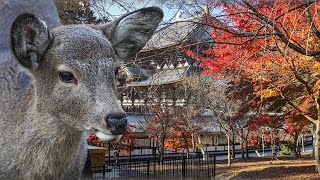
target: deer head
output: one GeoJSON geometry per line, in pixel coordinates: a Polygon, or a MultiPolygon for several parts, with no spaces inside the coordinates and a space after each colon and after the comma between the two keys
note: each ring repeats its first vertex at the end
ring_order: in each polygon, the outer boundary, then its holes
{"type": "Polygon", "coordinates": [[[101,25],[71,25],[61,26],[49,31],[44,22],[32,14],[23,14],[17,17],[12,27],[11,34],[11,43],[12,49],[20,65],[28,70],[34,80],[34,84],[36,100],[35,112],[37,117],[50,117],[53,126],[57,123],[66,127],[80,131],[87,130],[94,132],[101,138],[105,140],[119,137],[126,130],[127,120],[124,112],[118,102],[116,96],[115,77],[121,64],[140,51],[147,41],[152,36],[163,16],[162,11],[158,8],[152,7],[138,10],[121,17],[113,22],[101,25]]]}

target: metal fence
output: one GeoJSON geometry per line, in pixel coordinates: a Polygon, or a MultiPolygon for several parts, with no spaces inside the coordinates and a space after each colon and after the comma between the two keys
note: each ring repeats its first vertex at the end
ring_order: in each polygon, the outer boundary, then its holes
{"type": "Polygon", "coordinates": [[[194,154],[190,156],[183,155],[167,158],[166,158],[161,161],[155,159],[125,160],[115,160],[107,161],[103,164],[96,167],[92,167],[92,177],[95,179],[174,179],[178,178],[183,179],[214,179],[215,173],[216,155],[214,154],[204,156],[201,154],[194,154]]]}

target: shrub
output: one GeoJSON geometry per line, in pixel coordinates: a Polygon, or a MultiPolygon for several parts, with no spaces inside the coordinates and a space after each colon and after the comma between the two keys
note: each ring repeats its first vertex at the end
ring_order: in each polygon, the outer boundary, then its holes
{"type": "Polygon", "coordinates": [[[287,143],[285,144],[281,144],[280,146],[281,150],[280,153],[283,154],[290,154],[294,152],[293,144],[291,143],[287,143]]]}

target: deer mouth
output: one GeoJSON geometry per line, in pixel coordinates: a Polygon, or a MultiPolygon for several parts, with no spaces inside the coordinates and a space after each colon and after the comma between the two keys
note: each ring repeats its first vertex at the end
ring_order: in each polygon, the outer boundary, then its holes
{"type": "Polygon", "coordinates": [[[115,140],[119,141],[122,135],[117,135],[109,134],[108,132],[108,134],[98,130],[97,129],[95,133],[98,138],[104,141],[108,141],[115,140]]]}

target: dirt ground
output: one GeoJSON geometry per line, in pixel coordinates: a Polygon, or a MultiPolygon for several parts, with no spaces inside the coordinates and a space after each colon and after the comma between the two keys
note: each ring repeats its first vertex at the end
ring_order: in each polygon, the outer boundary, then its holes
{"type": "Polygon", "coordinates": [[[273,160],[271,163],[271,157],[240,158],[232,160],[232,165],[228,166],[226,160],[221,161],[217,161],[216,170],[216,179],[262,179],[267,180],[271,179],[284,180],[320,180],[320,176],[315,172],[315,162],[313,158],[308,154],[304,154],[301,159],[297,159],[293,156],[287,155],[282,156],[278,156],[278,160],[273,160]]]}

